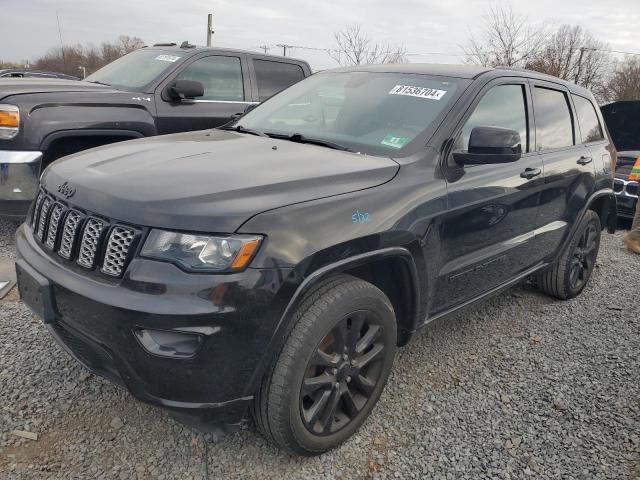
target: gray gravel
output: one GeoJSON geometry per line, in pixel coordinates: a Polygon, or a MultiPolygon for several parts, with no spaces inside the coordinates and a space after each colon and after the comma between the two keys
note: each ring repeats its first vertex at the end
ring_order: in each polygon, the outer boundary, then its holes
{"type": "MultiPolygon", "coordinates": [[[[304,459],[288,457],[267,444],[249,423],[239,432],[217,440],[207,437],[209,477],[214,478],[314,478],[339,479],[364,478],[503,479],[526,478],[607,479],[640,478],[640,318],[639,314],[640,258],[622,250],[621,235],[604,235],[598,268],[590,285],[580,298],[567,302],[553,301],[525,284],[433,325],[400,353],[384,395],[367,424],[343,447],[320,458],[304,459]]],[[[164,412],[137,402],[126,392],[88,373],[63,352],[15,295],[0,303],[0,478],[187,478],[203,478],[205,451],[204,438],[169,418],[164,412]],[[10,434],[15,429],[38,433],[36,442],[10,434]]],[[[13,226],[0,223],[0,256],[13,256],[13,226]]]]}

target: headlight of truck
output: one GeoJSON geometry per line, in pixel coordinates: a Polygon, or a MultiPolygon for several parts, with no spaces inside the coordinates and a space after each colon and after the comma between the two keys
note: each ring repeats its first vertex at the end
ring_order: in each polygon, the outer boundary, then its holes
{"type": "Polygon", "coordinates": [[[19,133],[20,119],[20,114],[17,106],[6,104],[0,104],[0,139],[10,139],[15,137],[19,133]]]}
{"type": "Polygon", "coordinates": [[[140,254],[144,257],[168,261],[193,271],[233,271],[240,270],[247,266],[260,244],[262,237],[251,235],[212,236],[182,233],[153,229],[148,237],[140,254]]]}

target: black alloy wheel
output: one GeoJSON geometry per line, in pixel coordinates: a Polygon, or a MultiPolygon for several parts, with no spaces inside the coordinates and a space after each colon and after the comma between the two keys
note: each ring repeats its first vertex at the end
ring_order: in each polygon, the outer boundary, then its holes
{"type": "Polygon", "coordinates": [[[343,428],[358,416],[370,399],[380,378],[381,368],[385,353],[384,339],[381,335],[382,327],[371,312],[359,310],[342,319],[321,341],[307,366],[300,394],[300,409],[305,427],[312,433],[318,435],[326,435],[335,433],[343,428]]]}

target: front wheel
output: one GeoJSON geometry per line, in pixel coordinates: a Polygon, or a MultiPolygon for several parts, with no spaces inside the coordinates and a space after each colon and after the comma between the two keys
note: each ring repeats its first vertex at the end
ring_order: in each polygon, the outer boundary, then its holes
{"type": "Polygon", "coordinates": [[[581,220],[571,240],[557,262],[549,269],[535,276],[534,281],[537,286],[547,294],[563,300],[573,298],[580,294],[587,284],[594,269],[600,245],[601,229],[600,219],[596,213],[589,209],[581,220]]]}
{"type": "Polygon", "coordinates": [[[316,455],[336,447],[350,437],[365,421],[381,394],[391,369],[396,349],[396,321],[391,303],[381,290],[369,283],[343,274],[327,281],[308,294],[294,315],[294,325],[279,356],[265,376],[254,403],[253,414],[256,424],[266,438],[290,452],[309,456],[316,455]]]}

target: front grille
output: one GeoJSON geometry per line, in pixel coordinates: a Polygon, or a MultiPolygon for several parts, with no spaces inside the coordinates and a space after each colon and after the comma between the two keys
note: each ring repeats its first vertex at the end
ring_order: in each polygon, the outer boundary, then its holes
{"type": "Polygon", "coordinates": [[[634,196],[638,196],[639,192],[639,188],[638,183],[629,183],[627,186],[627,193],[630,195],[634,196]]]}
{"type": "Polygon", "coordinates": [[[31,223],[36,237],[51,251],[56,252],[62,258],[69,261],[73,261],[85,269],[98,269],[103,273],[112,277],[120,277],[124,272],[130,257],[140,236],[140,230],[119,224],[110,220],[89,215],[74,208],[70,208],[55,199],[44,191],[40,191],[35,203],[31,223]]]}

